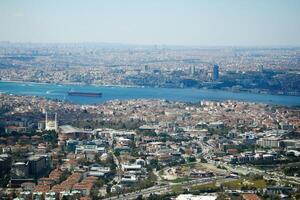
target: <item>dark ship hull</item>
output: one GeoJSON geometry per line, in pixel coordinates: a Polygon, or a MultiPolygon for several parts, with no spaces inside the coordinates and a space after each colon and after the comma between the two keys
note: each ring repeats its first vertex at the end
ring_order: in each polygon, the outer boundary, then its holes
{"type": "Polygon", "coordinates": [[[77,92],[71,91],[67,93],[69,94],[67,95],[72,96],[78,96],[93,97],[101,97],[102,95],[102,93],[98,92],[77,92]]]}

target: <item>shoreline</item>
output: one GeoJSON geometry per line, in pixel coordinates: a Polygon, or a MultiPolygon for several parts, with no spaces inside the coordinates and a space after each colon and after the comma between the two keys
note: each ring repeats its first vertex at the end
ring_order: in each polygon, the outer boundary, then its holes
{"type": "Polygon", "coordinates": [[[65,93],[70,90],[70,84],[42,83],[19,81],[6,81],[0,80],[0,90],[2,94],[9,94],[21,96],[37,96],[49,99],[67,100],[65,99],[68,98],[70,103],[81,104],[93,104],[104,103],[111,100],[120,99],[118,100],[127,99],[163,99],[172,101],[196,103],[203,100],[222,101],[234,101],[258,103],[272,105],[284,106],[291,107],[300,106],[300,97],[298,96],[279,95],[255,93],[242,91],[240,92],[216,89],[198,88],[164,88],[142,87],[128,87],[95,85],[91,84],[82,85],[76,84],[71,84],[74,86],[73,90],[76,91],[84,90],[89,91],[102,90],[103,97],[99,99],[85,99],[66,97],[65,93]],[[47,93],[47,90],[57,90],[59,93],[47,93]]]}
{"type": "MultiPolygon", "coordinates": [[[[79,83],[72,82],[74,83],[63,82],[59,83],[51,82],[39,82],[27,81],[9,80],[0,80],[0,84],[1,82],[8,83],[18,83],[39,84],[46,84],[59,85],[63,85],[67,86],[71,85],[80,86],[87,86],[104,87],[111,87],[128,88],[147,88],[147,86],[143,86],[127,85],[105,85],[93,84],[79,83]]],[[[149,88],[151,88],[150,86],[149,88]]]]}
{"type": "Polygon", "coordinates": [[[100,85],[96,84],[76,83],[68,83],[64,82],[60,83],[36,82],[28,81],[8,80],[0,80],[0,84],[2,82],[10,83],[39,84],[44,85],[48,84],[55,85],[74,86],[91,86],[98,87],[117,88],[149,88],[172,89],[191,89],[207,91],[222,91],[231,93],[235,94],[239,93],[240,95],[241,93],[248,94],[267,95],[273,96],[277,96],[284,97],[284,96],[291,97],[300,97],[300,95],[280,94],[276,93],[264,92],[252,92],[247,90],[237,91],[232,90],[228,89],[222,89],[202,88],[190,87],[185,88],[175,87],[154,87],[148,86],[128,85],[100,85]]]}

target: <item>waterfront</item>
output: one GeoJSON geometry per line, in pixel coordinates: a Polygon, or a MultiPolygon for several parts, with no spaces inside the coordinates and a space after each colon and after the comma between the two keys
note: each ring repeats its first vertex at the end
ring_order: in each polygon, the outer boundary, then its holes
{"type": "Polygon", "coordinates": [[[300,106],[300,96],[290,96],[248,93],[240,92],[233,92],[217,90],[202,89],[188,88],[184,89],[170,88],[150,88],[128,87],[99,86],[89,85],[65,85],[41,83],[17,82],[1,82],[0,84],[0,93],[44,97],[54,99],[65,100],[73,103],[84,104],[91,104],[102,103],[111,100],[120,99],[118,100],[133,99],[162,99],[187,102],[197,102],[203,100],[215,100],[219,101],[226,100],[233,100],[263,103],[290,106],[300,106]],[[102,92],[104,96],[98,97],[67,96],[67,93],[69,90],[91,92],[102,92]]]}

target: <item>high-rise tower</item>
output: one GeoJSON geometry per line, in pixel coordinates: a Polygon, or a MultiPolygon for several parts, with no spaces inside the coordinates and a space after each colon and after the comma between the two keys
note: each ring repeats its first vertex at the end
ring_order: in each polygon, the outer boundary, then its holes
{"type": "Polygon", "coordinates": [[[213,67],[213,80],[215,81],[219,79],[219,67],[216,63],[213,67]]]}

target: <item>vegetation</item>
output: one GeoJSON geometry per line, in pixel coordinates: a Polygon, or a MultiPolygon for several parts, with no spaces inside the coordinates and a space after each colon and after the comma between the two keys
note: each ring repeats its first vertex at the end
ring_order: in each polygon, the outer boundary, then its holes
{"type": "Polygon", "coordinates": [[[241,189],[242,187],[242,180],[236,180],[228,182],[222,184],[223,187],[233,190],[241,189]]]}
{"type": "Polygon", "coordinates": [[[208,184],[204,184],[192,186],[191,191],[194,194],[205,193],[205,192],[209,193],[211,192],[215,192],[219,191],[220,188],[215,185],[215,183],[206,183],[208,184]]]}
{"type": "Polygon", "coordinates": [[[0,179],[0,187],[6,187],[9,182],[10,178],[10,174],[9,173],[7,174],[1,174],[0,179]]]}
{"type": "Polygon", "coordinates": [[[96,189],[92,189],[90,195],[92,199],[92,200],[96,200],[99,199],[98,192],[96,189]]]}
{"type": "Polygon", "coordinates": [[[44,141],[47,142],[51,143],[51,144],[54,149],[57,145],[58,139],[58,134],[54,131],[44,131],[42,136],[44,141]]]}
{"type": "Polygon", "coordinates": [[[290,167],[285,167],[283,170],[284,174],[288,176],[293,176],[295,175],[300,176],[300,166],[292,166],[290,167]]]}
{"type": "Polygon", "coordinates": [[[215,200],[218,200],[231,199],[227,197],[229,197],[227,194],[223,193],[219,193],[217,199],[215,200]]]}
{"type": "Polygon", "coordinates": [[[71,172],[67,170],[65,170],[63,174],[62,172],[62,176],[60,178],[59,182],[62,182],[66,180],[71,174],[71,172]]]}
{"type": "Polygon", "coordinates": [[[160,166],[158,160],[154,159],[152,160],[150,160],[150,162],[147,166],[147,171],[150,171],[154,169],[159,170],[160,168],[160,166]]]}
{"type": "Polygon", "coordinates": [[[156,175],[152,172],[149,172],[148,177],[148,178],[141,181],[140,180],[137,186],[138,191],[139,190],[147,188],[154,186],[157,179],[156,175]]]}
{"type": "Polygon", "coordinates": [[[172,192],[178,194],[183,192],[184,190],[181,185],[175,185],[173,186],[172,187],[172,192]]]}
{"type": "Polygon", "coordinates": [[[160,195],[154,194],[150,194],[150,196],[146,199],[149,200],[171,200],[171,196],[173,195],[168,194],[160,195]]]}
{"type": "Polygon", "coordinates": [[[119,120],[109,121],[88,120],[82,120],[73,122],[71,125],[73,125],[77,127],[88,128],[86,129],[103,128],[122,129],[131,130],[135,130],[137,129],[144,124],[144,122],[140,120],[136,119],[136,120],[131,119],[129,120],[123,121],[119,120]]]}
{"type": "Polygon", "coordinates": [[[244,180],[242,179],[238,179],[240,180],[236,180],[228,182],[222,184],[223,187],[234,190],[241,190],[258,189],[262,189],[266,187],[267,185],[266,181],[263,179],[252,180],[248,179],[244,180]]]}
{"type": "Polygon", "coordinates": [[[192,162],[196,162],[196,160],[195,156],[191,156],[187,158],[187,161],[191,163],[192,162]]]}
{"type": "Polygon", "coordinates": [[[178,178],[170,181],[174,183],[178,183],[185,182],[191,180],[190,178],[186,177],[181,177],[183,178],[178,178]]]}

